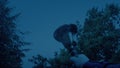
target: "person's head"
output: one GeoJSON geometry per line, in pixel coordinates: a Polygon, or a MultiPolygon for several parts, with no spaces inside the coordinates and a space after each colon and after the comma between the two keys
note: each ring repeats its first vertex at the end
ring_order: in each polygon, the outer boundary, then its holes
{"type": "Polygon", "coordinates": [[[73,24],[70,24],[70,30],[72,33],[73,34],[77,33],[77,25],[73,24]]]}

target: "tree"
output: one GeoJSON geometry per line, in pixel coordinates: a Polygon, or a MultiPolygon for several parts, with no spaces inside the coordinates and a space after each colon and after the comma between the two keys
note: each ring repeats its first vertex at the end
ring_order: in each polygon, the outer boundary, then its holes
{"type": "Polygon", "coordinates": [[[120,64],[120,60],[115,61],[115,60],[120,58],[120,47],[119,49],[120,45],[120,28],[116,28],[116,24],[120,24],[120,7],[116,5],[112,4],[108,5],[104,8],[105,9],[100,10],[96,8],[92,8],[90,11],[89,9],[87,17],[85,20],[83,28],[78,32],[79,38],[78,37],[79,43],[79,45],[78,45],[82,52],[88,56],[91,60],[96,61],[105,61],[118,63],[119,62],[120,64]]]}
{"type": "Polygon", "coordinates": [[[52,68],[72,68],[72,66],[73,66],[71,61],[69,60],[71,55],[70,56],[69,51],[64,50],[66,49],[61,49],[59,55],[56,51],[55,56],[55,57],[49,60],[50,64],[51,64],[52,68]]]}
{"type": "Polygon", "coordinates": [[[50,59],[45,58],[42,56],[41,55],[33,56],[31,60],[30,58],[29,61],[34,63],[34,64],[33,68],[72,68],[73,64],[72,66],[72,62],[70,62],[69,58],[70,60],[70,55],[68,51],[65,51],[65,49],[61,49],[60,53],[58,54],[56,51],[55,54],[54,58],[50,58],[50,59]],[[47,62],[47,63],[46,64],[46,62],[47,62]]]}
{"type": "Polygon", "coordinates": [[[26,56],[25,55],[23,52],[22,48],[21,47],[27,43],[23,41],[21,37],[20,39],[20,33],[22,33],[18,31],[17,28],[15,21],[17,17],[18,15],[19,17],[19,14],[13,15],[12,16],[11,10],[12,12],[12,8],[9,8],[7,4],[8,4],[8,0],[0,0],[0,67],[3,68],[21,68],[22,62],[22,57],[26,56]]]}
{"type": "Polygon", "coordinates": [[[34,56],[30,59],[29,60],[29,61],[34,63],[34,64],[33,68],[44,68],[44,64],[47,59],[41,56],[42,55],[36,55],[38,56],[34,56]]]}

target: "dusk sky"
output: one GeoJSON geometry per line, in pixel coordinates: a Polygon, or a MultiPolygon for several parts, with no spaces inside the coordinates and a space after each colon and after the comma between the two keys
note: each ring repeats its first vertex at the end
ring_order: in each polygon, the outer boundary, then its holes
{"type": "Polygon", "coordinates": [[[54,56],[54,52],[60,50],[60,48],[63,48],[63,45],[55,40],[54,41],[53,35],[53,31],[54,33],[55,29],[64,24],[67,24],[74,23],[78,20],[81,22],[79,23],[83,23],[86,15],[87,10],[88,10],[93,7],[103,8],[106,4],[112,3],[116,3],[119,4],[120,2],[120,0],[8,0],[11,2],[9,3],[11,7],[15,8],[13,12],[15,13],[19,13],[20,11],[21,15],[18,18],[16,22],[19,29],[24,32],[31,32],[27,34],[26,34],[24,39],[32,44],[28,46],[25,47],[32,49],[24,54],[26,54],[26,56],[23,60],[23,68],[32,68],[32,63],[27,61],[33,56],[37,56],[35,55],[39,54],[45,57],[50,58],[54,56]]]}

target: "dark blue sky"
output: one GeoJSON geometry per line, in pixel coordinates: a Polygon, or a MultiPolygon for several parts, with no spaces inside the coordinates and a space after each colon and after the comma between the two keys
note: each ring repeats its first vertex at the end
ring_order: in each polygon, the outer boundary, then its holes
{"type": "Polygon", "coordinates": [[[75,23],[78,19],[80,22],[81,23],[83,23],[86,15],[87,10],[88,10],[93,7],[98,7],[100,8],[105,6],[105,4],[114,3],[120,3],[120,0],[11,0],[10,3],[11,6],[16,8],[13,10],[16,12],[20,12],[22,13],[20,17],[18,18],[17,23],[17,24],[22,31],[28,31],[31,33],[26,35],[25,36],[25,40],[31,42],[31,45],[25,47],[32,49],[32,50],[26,53],[26,57],[22,60],[24,60],[24,64],[23,67],[26,68],[32,68],[32,64],[26,60],[28,60],[28,58],[30,58],[34,55],[40,54],[48,58],[51,57],[53,57],[55,51],[59,51],[61,47],[62,48],[63,48],[62,44],[53,39],[53,34],[54,30],[58,27],[63,24],[75,23]]]}

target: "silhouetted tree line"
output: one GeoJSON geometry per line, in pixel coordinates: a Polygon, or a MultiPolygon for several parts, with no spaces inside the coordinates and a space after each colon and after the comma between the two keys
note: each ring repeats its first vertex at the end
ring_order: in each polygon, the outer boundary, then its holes
{"type": "Polygon", "coordinates": [[[92,9],[88,11],[87,15],[87,19],[86,17],[83,28],[80,30],[78,35],[81,36],[77,39],[79,40],[79,44],[78,45],[81,51],[88,56],[91,60],[96,61],[106,61],[114,63],[120,63],[120,35],[120,8],[119,6],[114,4],[109,4],[111,5],[105,5],[107,6],[103,9],[93,8],[92,9]]]}
{"type": "Polygon", "coordinates": [[[22,68],[22,57],[26,56],[25,55],[23,52],[22,46],[23,47],[26,43],[27,45],[27,43],[23,41],[21,37],[20,36],[24,33],[21,33],[21,32],[17,30],[16,22],[16,18],[20,15],[18,14],[20,13],[13,15],[12,10],[14,8],[10,8],[8,5],[8,0],[0,0],[0,68],[22,68]]]}

